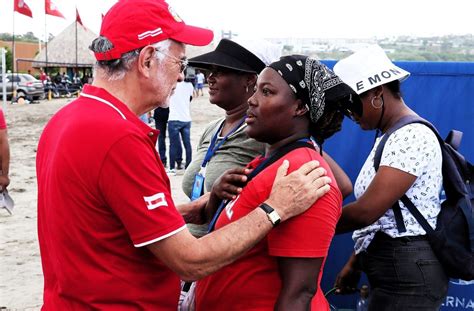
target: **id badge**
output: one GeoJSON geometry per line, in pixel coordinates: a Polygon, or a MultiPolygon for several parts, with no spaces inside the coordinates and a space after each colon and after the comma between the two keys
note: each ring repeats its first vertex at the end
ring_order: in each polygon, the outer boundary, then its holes
{"type": "Polygon", "coordinates": [[[201,173],[197,173],[195,176],[192,190],[191,197],[191,201],[193,201],[197,199],[202,196],[204,187],[204,184],[205,178],[201,173]]]}

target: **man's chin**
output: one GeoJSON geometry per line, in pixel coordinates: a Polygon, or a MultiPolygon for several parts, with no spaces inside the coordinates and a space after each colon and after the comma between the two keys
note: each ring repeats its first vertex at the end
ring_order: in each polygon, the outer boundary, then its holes
{"type": "Polygon", "coordinates": [[[170,98],[169,96],[166,100],[161,102],[157,103],[156,107],[163,108],[168,108],[169,106],[169,102],[170,102],[169,98],[170,98]]]}

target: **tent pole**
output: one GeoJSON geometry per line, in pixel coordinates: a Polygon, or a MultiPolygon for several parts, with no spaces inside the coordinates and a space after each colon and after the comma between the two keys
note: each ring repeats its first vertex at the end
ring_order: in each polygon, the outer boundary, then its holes
{"type": "MultiPolygon", "coordinates": [[[[48,75],[48,43],[47,26],[47,15],[45,10],[45,74],[48,75]]],[[[45,9],[46,11],[46,8],[45,9]]]]}
{"type": "Polygon", "coordinates": [[[15,72],[15,12],[13,9],[13,19],[12,38],[12,82],[11,80],[12,86],[12,101],[13,103],[13,98],[15,95],[13,76],[15,72]]]}
{"type": "MultiPolygon", "coordinates": [[[[76,16],[75,27],[75,57],[76,63],[75,70],[77,76],[78,74],[78,46],[77,29],[77,18],[76,16]]],[[[76,8],[76,13],[77,11],[77,6],[76,8]]]]}

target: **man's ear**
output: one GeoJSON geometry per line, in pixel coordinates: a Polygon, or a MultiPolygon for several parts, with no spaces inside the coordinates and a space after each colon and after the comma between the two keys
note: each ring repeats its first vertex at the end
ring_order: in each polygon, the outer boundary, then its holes
{"type": "Polygon", "coordinates": [[[296,104],[295,115],[296,116],[298,117],[303,115],[309,112],[309,108],[306,104],[305,105],[301,99],[296,99],[295,104],[296,104]]]}
{"type": "Polygon", "coordinates": [[[147,46],[141,50],[139,55],[138,57],[137,64],[139,73],[143,75],[148,78],[149,76],[150,78],[150,72],[151,64],[153,61],[157,61],[157,60],[154,55],[155,55],[155,51],[153,47],[154,46],[147,46]]]}

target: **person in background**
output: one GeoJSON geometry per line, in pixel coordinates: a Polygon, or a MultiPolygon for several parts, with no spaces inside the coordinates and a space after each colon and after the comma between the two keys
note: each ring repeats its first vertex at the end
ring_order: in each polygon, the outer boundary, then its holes
{"type": "MultiPolygon", "coordinates": [[[[344,206],[342,216],[337,228],[338,233],[354,231],[353,236],[355,243],[353,254],[336,279],[336,285],[340,293],[351,292],[356,288],[362,270],[366,273],[371,287],[368,305],[368,311],[391,310],[438,310],[446,297],[449,280],[425,236],[424,230],[399,199],[405,194],[413,203],[433,228],[436,228],[436,220],[441,207],[439,196],[442,185],[442,158],[441,149],[436,136],[426,125],[414,123],[398,129],[389,136],[382,153],[379,169],[375,172],[374,165],[375,151],[383,136],[377,138],[372,149],[357,178],[354,189],[356,200],[344,206]],[[399,230],[396,218],[401,219],[400,226],[404,226],[406,230],[399,230]]],[[[409,73],[391,62],[382,48],[377,45],[371,45],[336,63],[334,70],[360,97],[360,101],[355,101],[345,108],[347,115],[361,126],[362,130],[376,130],[384,134],[403,117],[417,114],[404,103],[399,83],[409,77],[409,73]]]]}
{"type": "Polygon", "coordinates": [[[62,81],[62,77],[60,72],[58,71],[56,75],[54,77],[53,82],[57,84],[60,84],[62,81]]]}
{"type": "MultiPolygon", "coordinates": [[[[219,230],[249,213],[264,199],[271,189],[271,181],[275,175],[277,167],[286,159],[292,163],[291,171],[312,160],[318,160],[333,180],[334,178],[330,168],[312,141],[313,136],[321,147],[323,142],[339,130],[344,116],[339,109],[341,101],[349,100],[354,92],[328,68],[313,58],[299,55],[284,56],[262,71],[258,78],[255,92],[248,101],[245,133],[253,139],[266,143],[268,147],[264,156],[259,156],[248,164],[246,168],[258,173],[248,182],[231,184],[235,187],[243,187],[242,191],[233,197],[217,217],[215,228],[219,230]],[[297,144],[303,145],[294,150],[297,144]]],[[[342,207],[342,196],[336,183],[332,183],[330,192],[321,198],[306,212],[279,226],[236,262],[197,282],[196,297],[196,310],[221,311],[223,303],[227,310],[257,310],[261,311],[280,310],[329,310],[329,306],[319,285],[325,261],[342,207]]],[[[229,185],[218,182],[213,186],[210,202],[214,201],[214,195],[221,193],[219,197],[228,195],[229,185]]],[[[221,180],[239,180],[239,175],[246,177],[243,169],[228,170],[221,180]]]]}
{"type": "Polygon", "coordinates": [[[48,79],[48,78],[44,70],[41,70],[40,77],[40,81],[41,81],[43,85],[45,85],[48,79]]]}
{"type": "Polygon", "coordinates": [[[157,107],[153,113],[153,117],[155,121],[155,128],[159,131],[158,142],[158,148],[161,161],[166,169],[167,164],[166,147],[166,136],[168,120],[170,111],[169,107],[157,107]]]}
{"type": "Polygon", "coordinates": [[[170,99],[170,112],[168,122],[168,129],[170,145],[170,153],[169,174],[175,174],[175,164],[177,165],[177,169],[182,169],[182,143],[184,146],[186,159],[185,168],[189,165],[192,159],[192,151],[190,135],[191,127],[191,121],[190,104],[193,97],[193,84],[189,81],[186,80],[178,83],[174,92],[170,99]]]}
{"type": "Polygon", "coordinates": [[[43,310],[176,310],[180,292],[180,279],[195,280],[208,275],[237,259],[272,230],[274,221],[279,218],[282,223],[306,210],[318,199],[330,190],[330,179],[316,161],[308,162],[295,172],[287,174],[289,162],[285,160],[278,170],[271,192],[264,202],[274,208],[273,212],[258,208],[236,222],[199,239],[192,236],[185,226],[185,220],[202,218],[202,212],[208,200],[196,200],[188,210],[177,209],[171,196],[170,182],[156,150],[157,132],[142,122],[138,116],[159,106],[166,107],[170,96],[177,83],[183,80],[187,62],[185,55],[186,44],[205,46],[212,41],[213,35],[210,30],[187,25],[165,1],[134,0],[116,2],[103,18],[99,37],[89,46],[96,58],[94,83],[85,86],[79,98],[60,109],[46,125],[38,144],[36,163],[38,186],[38,234],[44,278],[43,310]]]}
{"type": "Polygon", "coordinates": [[[204,75],[200,70],[196,70],[196,96],[201,96],[199,95],[200,93],[202,97],[204,95],[203,92],[204,83],[206,82],[206,79],[204,75]]]}
{"type": "Polygon", "coordinates": [[[140,114],[139,119],[146,124],[148,124],[148,119],[147,114],[149,113],[145,113],[141,115],[140,114]]]}
{"type": "Polygon", "coordinates": [[[2,109],[0,107],[0,170],[1,168],[0,175],[0,192],[7,188],[10,183],[9,175],[10,155],[10,150],[8,136],[7,127],[4,114],[2,109]]]}

